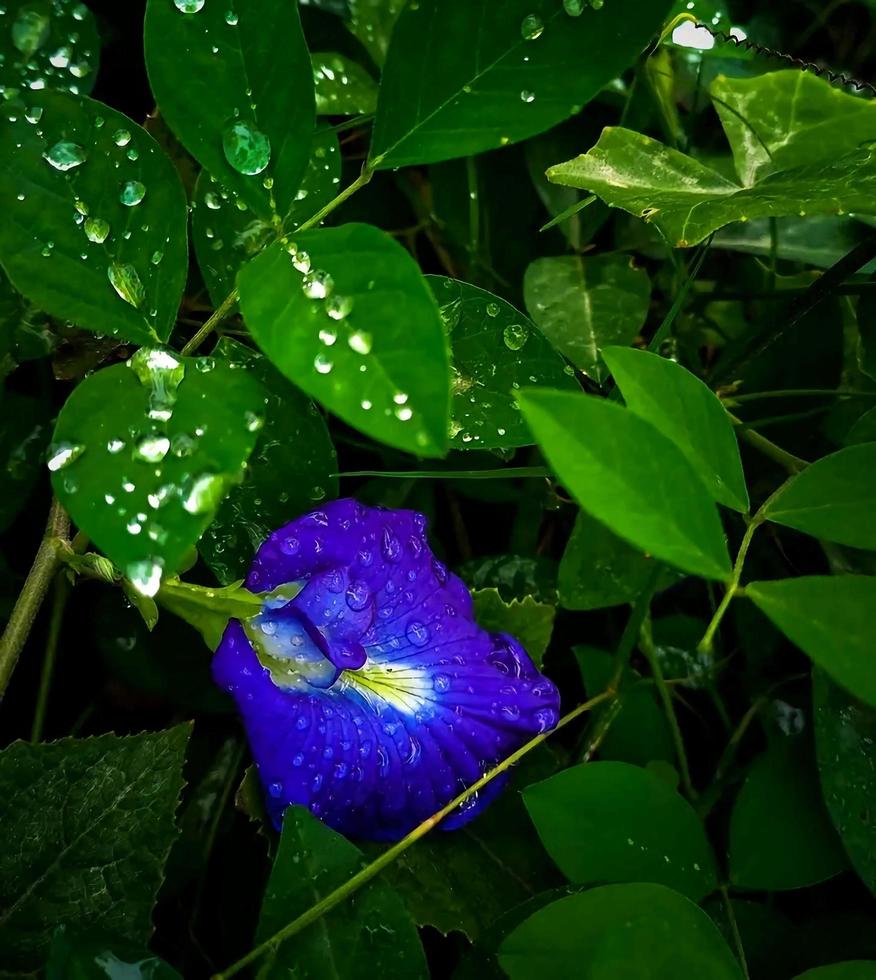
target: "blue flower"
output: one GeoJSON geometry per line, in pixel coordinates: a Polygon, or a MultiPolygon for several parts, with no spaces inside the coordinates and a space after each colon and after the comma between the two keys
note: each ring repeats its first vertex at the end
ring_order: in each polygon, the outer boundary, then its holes
{"type": "MultiPolygon", "coordinates": [[[[300,803],[337,830],[351,837],[396,840],[443,806],[535,734],[552,728],[558,720],[559,694],[510,634],[485,632],[474,621],[471,597],[465,585],[434,557],[425,538],[426,519],[416,512],[365,507],[351,499],[340,499],[279,529],[259,548],[245,585],[266,596],[261,614],[246,623],[230,622],[213,661],[214,679],[234,696],[242,716],[273,820],[279,827],[286,806],[300,803]]],[[[500,791],[502,779],[496,779],[443,822],[444,829],[456,828],[474,817],[500,791]]]]}

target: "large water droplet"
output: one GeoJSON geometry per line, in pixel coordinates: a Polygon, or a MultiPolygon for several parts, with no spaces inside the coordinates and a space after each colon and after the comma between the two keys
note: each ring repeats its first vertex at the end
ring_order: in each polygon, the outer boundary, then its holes
{"type": "Polygon", "coordinates": [[[206,514],[216,508],[223,498],[226,487],[226,481],[222,476],[215,474],[203,474],[195,479],[191,489],[183,501],[183,505],[186,511],[192,514],[206,514]]]}
{"type": "Polygon", "coordinates": [[[47,465],[50,471],[55,472],[69,465],[81,456],[85,449],[84,445],[67,442],[59,442],[51,445],[48,452],[47,465]]]}
{"type": "MultiPolygon", "coordinates": [[[[131,357],[127,363],[142,384],[149,388],[149,418],[160,421],[170,420],[177,395],[177,390],[184,377],[185,365],[170,352],[159,348],[141,348],[131,357]]],[[[179,434],[174,440],[172,446],[175,455],[182,455],[176,450],[179,437],[191,441],[190,437],[179,434]]]]}
{"type": "Polygon", "coordinates": [[[335,320],[343,320],[351,313],[354,303],[353,298],[338,295],[329,297],[326,301],[325,308],[329,317],[335,320]]]}
{"type": "Polygon", "coordinates": [[[145,299],[145,289],[134,266],[124,263],[112,262],[108,267],[107,272],[109,280],[119,297],[137,309],[141,307],[145,299]]]}
{"type": "Polygon", "coordinates": [[[247,175],[256,175],[262,173],[268,166],[271,156],[271,146],[269,137],[247,122],[238,120],[228,124],[223,134],[223,149],[228,163],[240,173],[247,175]]]}
{"type": "Polygon", "coordinates": [[[136,180],[132,180],[126,182],[122,185],[119,198],[122,204],[131,207],[135,206],[141,203],[146,194],[146,186],[141,182],[136,180]]]}
{"type": "Polygon", "coordinates": [[[89,241],[99,244],[103,243],[109,235],[110,229],[110,225],[106,220],[96,217],[88,217],[84,223],[84,232],[89,241]]]}
{"type": "Polygon", "coordinates": [[[348,606],[354,611],[360,611],[368,605],[371,597],[371,593],[367,584],[360,580],[349,583],[350,584],[346,591],[346,601],[348,606]]]}
{"type": "Polygon", "coordinates": [[[184,13],[196,13],[203,9],[206,0],[174,0],[174,4],[178,10],[184,13]]]}
{"type": "Polygon", "coordinates": [[[33,55],[46,41],[50,32],[50,17],[47,13],[26,5],[19,13],[11,29],[12,44],[27,57],[33,55]]]}
{"type": "Polygon", "coordinates": [[[373,338],[369,332],[361,330],[355,330],[348,336],[348,344],[353,351],[362,355],[366,355],[371,352],[373,344],[373,338]]]}
{"type": "Polygon", "coordinates": [[[121,128],[114,133],[113,138],[114,143],[119,147],[125,147],[131,142],[131,133],[127,129],[121,128]]]}
{"type": "Polygon", "coordinates": [[[157,560],[147,559],[130,563],[125,570],[126,576],[134,587],[139,593],[148,597],[154,597],[160,589],[162,576],[162,564],[157,560]]]}
{"type": "Polygon", "coordinates": [[[577,17],[581,15],[584,9],[585,4],[585,0],[563,0],[563,7],[566,14],[573,17],[577,17]]]}
{"type": "Polygon", "coordinates": [[[170,440],[167,436],[159,434],[151,434],[142,438],[137,444],[134,453],[134,458],[150,463],[157,463],[163,460],[170,448],[170,440]]]}
{"type": "Polygon", "coordinates": [[[422,622],[414,621],[408,625],[406,632],[406,636],[410,643],[418,647],[424,646],[428,643],[431,636],[429,629],[422,622]]]}
{"type": "Polygon", "coordinates": [[[305,295],[311,299],[324,299],[330,295],[333,289],[334,284],[333,279],[329,273],[319,270],[315,270],[303,276],[302,285],[302,289],[305,295]]]}
{"type": "Polygon", "coordinates": [[[523,102],[528,104],[535,101],[535,95],[532,91],[528,90],[521,90],[520,97],[523,102]]]}
{"type": "Polygon", "coordinates": [[[84,163],[87,158],[85,150],[78,144],[68,141],[59,141],[43,154],[44,159],[56,170],[66,172],[84,163]]]}
{"type": "Polygon", "coordinates": [[[320,374],[327,374],[331,372],[333,368],[333,363],[328,356],[323,353],[319,353],[314,359],[314,369],[320,374]]]}
{"type": "Polygon", "coordinates": [[[451,685],[451,680],[448,675],[441,673],[437,673],[433,679],[433,686],[435,691],[442,693],[448,691],[451,685]]]}
{"type": "Polygon", "coordinates": [[[503,340],[507,348],[514,351],[521,349],[527,341],[528,337],[528,330],[523,324],[517,323],[507,325],[503,332],[503,340]]]}
{"type": "Polygon", "coordinates": [[[530,41],[535,40],[541,36],[544,30],[544,24],[542,20],[538,15],[533,13],[524,17],[521,23],[521,35],[525,40],[530,41]]]}
{"type": "Polygon", "coordinates": [[[238,14],[233,10],[228,10],[225,15],[225,19],[226,23],[230,26],[236,26],[238,23],[238,14]]]}

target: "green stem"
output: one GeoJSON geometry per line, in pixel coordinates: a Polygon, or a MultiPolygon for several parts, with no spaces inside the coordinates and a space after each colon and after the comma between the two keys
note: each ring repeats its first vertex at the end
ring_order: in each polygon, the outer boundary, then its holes
{"type": "Polygon", "coordinates": [[[550,736],[599,704],[614,698],[614,693],[609,689],[575,708],[557,722],[554,728],[536,736],[501,762],[444,807],[420,824],[400,841],[382,853],[379,857],[295,919],[223,971],[214,975],[213,980],[227,980],[291,937],[318,920],[329,911],[352,895],[370,881],[412,845],[427,834],[455,809],[472,797],[497,776],[506,771],[550,736]]]}
{"type": "Polygon", "coordinates": [[[235,287],[187,343],[182,348],[181,355],[187,356],[193,353],[204,341],[217,326],[228,317],[239,299],[239,290],[235,287]]]}
{"type": "Polygon", "coordinates": [[[742,420],[728,412],[730,419],[738,428],[740,438],[746,442],[762,454],[776,463],[792,474],[796,474],[802,471],[808,465],[806,461],[788,452],[753,429],[745,428],[742,420]]]}
{"type": "Polygon", "coordinates": [[[714,651],[714,639],[718,629],[734,597],[738,594],[744,565],[754,534],[764,518],[760,516],[763,508],[749,521],[738,552],[727,588],[698,646],[700,652],[711,656],[714,651]]]}
{"type": "Polygon", "coordinates": [[[311,217],[295,228],[295,232],[300,232],[308,230],[318,225],[329,215],[354,194],[369,183],[373,175],[373,170],[365,166],[359,176],[333,199],[311,217]]]}
{"type": "Polygon", "coordinates": [[[857,391],[848,391],[828,389],[789,389],[728,395],[722,399],[726,405],[733,406],[753,401],[803,397],[826,397],[849,398],[876,399],[876,391],[869,392],[857,391]]]}
{"type": "Polygon", "coordinates": [[[651,629],[650,619],[646,617],[641,626],[639,647],[648,661],[670,730],[683,788],[689,800],[696,800],[697,794],[692,782],[688,760],[681,730],[670,691],[665,679],[653,639],[651,629]]]}
{"type": "Polygon", "coordinates": [[[23,587],[19,595],[0,641],[0,700],[4,696],[19,657],[60,562],[63,551],[68,547],[69,518],[57,500],[53,498],[45,533],[23,587]]]}
{"type": "Polygon", "coordinates": [[[649,343],[648,350],[652,352],[659,352],[661,346],[683,306],[698,275],[711,245],[713,236],[709,236],[700,248],[698,253],[690,265],[688,274],[677,294],[670,309],[649,343]]]}
{"type": "Polygon", "coordinates": [[[57,576],[55,580],[49,627],[41,673],[39,690],[30,737],[33,743],[41,742],[53,675],[62,623],[69,591],[68,584],[63,577],[57,576]]]}
{"type": "Polygon", "coordinates": [[[659,564],[655,563],[648,581],[636,600],[634,604],[620,640],[615,656],[615,670],[609,684],[609,691],[616,691],[619,687],[629,659],[640,635],[642,626],[650,610],[650,604],[655,592],[661,569],[659,564]]]}
{"type": "Polygon", "coordinates": [[[730,932],[737,955],[745,980],[749,980],[750,976],[741,935],[726,884],[722,884],[719,889],[722,896],[730,932]]]}

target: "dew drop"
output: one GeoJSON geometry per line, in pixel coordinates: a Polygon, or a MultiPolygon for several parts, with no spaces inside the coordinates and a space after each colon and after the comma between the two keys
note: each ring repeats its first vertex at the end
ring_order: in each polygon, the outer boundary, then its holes
{"type": "Polygon", "coordinates": [[[203,474],[195,479],[191,489],[183,501],[183,507],[190,514],[202,514],[210,512],[221,502],[227,484],[223,477],[215,474],[203,474]]]}
{"type": "Polygon", "coordinates": [[[579,17],[583,12],[585,4],[585,0],[563,0],[563,7],[566,14],[572,17],[579,17]]]}
{"type": "Polygon", "coordinates": [[[55,51],[49,58],[50,64],[54,67],[61,69],[68,68],[72,55],[72,51],[70,47],[66,46],[62,46],[55,51]]]}
{"type": "MultiPolygon", "coordinates": [[[[139,349],[126,363],[134,372],[141,384],[149,388],[149,406],[148,415],[152,420],[166,421],[171,418],[178,388],[184,377],[185,365],[170,352],[159,348],[144,348],[139,349]]],[[[181,434],[172,442],[175,455],[181,455],[176,450],[176,443],[178,438],[191,439],[181,434]]]]}
{"type": "Polygon", "coordinates": [[[542,34],[544,30],[544,25],[542,20],[537,14],[529,14],[522,19],[521,26],[521,35],[524,40],[531,41],[538,39],[542,34]]]}
{"type": "Polygon", "coordinates": [[[418,621],[413,621],[408,626],[406,630],[406,636],[410,643],[418,647],[424,646],[428,643],[431,636],[429,629],[422,623],[418,621]]]}
{"type": "Polygon", "coordinates": [[[317,373],[325,375],[331,372],[333,368],[333,362],[323,353],[319,353],[314,359],[314,367],[317,373]]]}
{"type": "Polygon", "coordinates": [[[223,150],[228,163],[238,172],[245,175],[256,175],[261,173],[268,167],[271,156],[271,146],[269,137],[247,122],[237,119],[227,126],[223,134],[223,150]]]}
{"type": "Polygon", "coordinates": [[[120,193],[120,198],[121,203],[129,207],[135,206],[141,203],[146,194],[146,187],[142,182],[135,180],[125,182],[122,186],[120,193]]]}
{"type": "Polygon", "coordinates": [[[28,122],[32,124],[38,123],[43,114],[43,107],[39,106],[31,108],[25,110],[25,117],[28,122]]]}
{"type": "Polygon", "coordinates": [[[108,278],[119,297],[135,308],[141,307],[145,298],[145,289],[134,266],[125,263],[111,262],[107,269],[108,278]]]}
{"type": "Polygon", "coordinates": [[[319,270],[315,270],[305,275],[302,281],[302,289],[305,295],[311,299],[325,299],[331,294],[334,286],[333,280],[330,274],[319,270]]]}
{"type": "Polygon", "coordinates": [[[96,217],[88,217],[84,223],[84,232],[89,241],[98,244],[103,243],[109,235],[110,229],[110,225],[106,220],[96,217]]]}
{"type": "Polygon", "coordinates": [[[337,331],[330,328],[322,328],[318,335],[321,342],[327,346],[332,346],[337,340],[337,331]]]}
{"type": "Polygon", "coordinates": [[[451,680],[449,676],[442,673],[437,673],[433,679],[433,686],[435,691],[440,692],[444,692],[448,691],[451,685],[451,680]]]}
{"type": "Polygon", "coordinates": [[[117,130],[113,136],[114,143],[119,147],[125,147],[131,142],[131,133],[127,130],[123,128],[117,130]]]}
{"type": "Polygon", "coordinates": [[[489,302],[486,307],[486,311],[487,315],[491,318],[495,318],[500,312],[500,308],[498,304],[494,302],[489,302]]]}
{"type": "Polygon", "coordinates": [[[84,445],[67,442],[59,442],[50,446],[47,461],[48,469],[53,472],[59,471],[72,463],[84,453],[85,449],[84,445]]]}
{"type": "Polygon", "coordinates": [[[348,336],[348,345],[354,351],[362,355],[366,355],[371,352],[373,344],[373,338],[369,332],[361,330],[355,330],[348,336]]]}
{"type": "Polygon", "coordinates": [[[396,408],[394,414],[401,421],[407,421],[412,418],[413,412],[411,408],[407,406],[401,406],[396,408]]]}
{"type": "Polygon", "coordinates": [[[226,23],[230,26],[236,26],[238,23],[238,16],[236,12],[232,10],[228,10],[225,15],[225,19],[226,23]]]}
{"type": "Polygon", "coordinates": [[[204,201],[207,208],[211,210],[219,210],[221,207],[221,201],[219,197],[215,192],[210,191],[205,194],[204,201]]]}
{"type": "Polygon", "coordinates": [[[528,90],[524,90],[520,92],[520,97],[523,102],[529,104],[535,101],[535,95],[532,91],[528,90]]]}
{"type": "Polygon", "coordinates": [[[206,0],[174,0],[174,4],[179,11],[185,13],[196,13],[203,9],[206,0]]]}
{"type": "Polygon", "coordinates": [[[369,588],[365,582],[359,580],[350,583],[345,595],[347,604],[352,611],[360,611],[367,606],[371,598],[371,593],[369,588]]]}
{"type": "Polygon", "coordinates": [[[160,589],[162,577],[162,564],[157,560],[147,559],[130,563],[125,570],[126,576],[134,587],[139,593],[148,597],[154,597],[160,589]]]}
{"type": "Polygon", "coordinates": [[[68,171],[84,163],[87,158],[85,150],[78,144],[68,141],[59,141],[43,154],[44,159],[55,169],[62,172],[68,171]]]}
{"type": "Polygon", "coordinates": [[[517,323],[506,326],[503,332],[503,340],[506,347],[513,351],[521,349],[526,344],[528,337],[528,330],[524,325],[517,323]]]}
{"type": "Polygon", "coordinates": [[[163,460],[170,448],[170,439],[166,436],[158,434],[151,434],[142,438],[137,444],[134,453],[135,458],[148,463],[157,463],[163,460]]]}
{"type": "Polygon", "coordinates": [[[338,320],[343,320],[349,315],[353,308],[354,302],[352,298],[338,295],[327,298],[325,306],[326,312],[331,319],[338,320]]]}

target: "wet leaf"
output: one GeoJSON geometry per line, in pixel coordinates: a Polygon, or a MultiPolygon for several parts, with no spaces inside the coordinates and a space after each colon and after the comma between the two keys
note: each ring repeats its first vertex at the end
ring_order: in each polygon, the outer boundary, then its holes
{"type": "MultiPolygon", "coordinates": [[[[296,972],[311,976],[335,976],[350,980],[373,980],[374,976],[425,978],[428,974],[416,928],[397,894],[379,877],[357,892],[354,900],[339,904],[317,922],[277,948],[262,961],[258,976],[264,980],[278,980],[296,972]]],[[[264,896],[255,942],[264,941],[350,878],[363,864],[362,852],[303,808],[294,806],[286,811],[279,847],[264,896]]]]}
{"type": "Polygon", "coordinates": [[[188,151],[224,186],[241,198],[258,217],[282,216],[292,203],[307,165],[315,117],[312,64],[302,33],[297,4],[278,0],[248,0],[247,4],[192,3],[190,13],[168,0],[148,0],[145,28],[145,51],[150,83],[162,114],[188,151]]]}
{"type": "MultiPolygon", "coordinates": [[[[202,171],[195,190],[192,217],[192,238],[199,266],[213,304],[219,305],[234,288],[237,273],[244,263],[260,253],[265,246],[276,239],[279,230],[271,222],[260,217],[206,171],[202,171]]],[[[285,226],[292,227],[303,222],[335,196],[340,181],[341,161],[337,135],[331,129],[323,128],[316,131],[311,149],[311,155],[299,189],[289,209],[285,226]]]]}
{"type": "Polygon", "coordinates": [[[609,374],[600,356],[602,347],[612,344],[631,344],[644,325],[650,302],[650,280],[645,270],[635,268],[627,257],[620,254],[590,257],[570,256],[537,259],[528,266],[524,280],[524,292],[527,309],[545,336],[583,372],[597,382],[603,382],[609,374]]]}
{"type": "Polygon", "coordinates": [[[450,338],[452,362],[451,445],[459,449],[503,449],[529,445],[534,441],[513,398],[513,391],[524,385],[539,384],[559,389],[580,390],[571,370],[532,323],[509,303],[491,293],[464,282],[441,276],[427,276],[450,338]]]}
{"type": "Polygon", "coordinates": [[[670,244],[680,247],[694,246],[730,222],[796,215],[817,215],[844,212],[875,213],[876,204],[876,151],[867,146],[820,162],[803,165],[764,177],[751,187],[740,186],[699,161],[642,134],[618,127],[606,127],[597,144],[588,153],[550,168],[547,176],[554,182],[592,192],[610,206],[620,208],[655,225],[670,244]]]}
{"type": "Polygon", "coordinates": [[[755,760],[736,799],[730,819],[729,868],[731,881],[739,888],[775,891],[802,888],[830,878],[846,868],[847,860],[821,799],[816,772],[807,742],[798,738],[792,742],[786,740],[776,743],[755,760]]]}
{"type": "Polygon", "coordinates": [[[3,13],[0,17],[0,92],[6,101],[18,98],[28,105],[31,92],[47,88],[88,95],[94,85],[100,56],[100,43],[94,17],[87,5],[79,0],[11,0],[3,5],[3,13]]]}
{"type": "Polygon", "coordinates": [[[151,911],[162,879],[163,865],[176,834],[174,817],[182,784],[182,767],[191,725],[181,725],[167,731],[122,737],[109,734],[86,739],[67,738],[48,744],[14,743],[0,753],[0,818],[8,844],[0,852],[0,959],[6,969],[24,972],[40,968],[56,927],[65,923],[82,930],[98,926],[132,942],[145,943],[152,932],[151,911]]]}
{"type": "Polygon", "coordinates": [[[601,886],[554,902],[534,913],[507,936],[499,949],[499,962],[511,980],[542,980],[549,976],[583,976],[590,980],[616,980],[624,974],[656,980],[677,980],[681,977],[697,977],[710,980],[741,980],[742,974],[727,944],[707,914],[682,895],[662,885],[641,883],[601,886]]]}
{"type": "Polygon", "coordinates": [[[223,338],[213,352],[214,356],[228,363],[244,366],[249,374],[260,382],[267,396],[265,420],[243,482],[233,487],[199,543],[199,550],[220,582],[227,583],[245,576],[258,547],[274,530],[317,505],[319,501],[336,497],[338,492],[337,457],[325,420],[314,404],[277,372],[267,359],[229,338],[223,338]]]}
{"type": "Polygon", "coordinates": [[[745,595],[794,643],[839,684],[871,705],[876,705],[876,677],[872,669],[872,656],[876,643],[876,625],[871,612],[876,602],[876,578],[862,575],[842,575],[833,577],[811,576],[775,581],[750,583],[745,589],[745,595]]]}
{"type": "Polygon", "coordinates": [[[541,665],[546,650],[550,642],[556,610],[553,605],[536,601],[530,596],[505,602],[496,588],[476,590],[472,593],[476,620],[481,627],[492,632],[506,632],[517,638],[537,666],[541,665]]]}
{"type": "Polygon", "coordinates": [[[314,53],[312,57],[317,115],[353,115],[373,113],[377,103],[378,83],[362,66],[342,55],[335,53],[314,53]]]}
{"type": "Polygon", "coordinates": [[[188,550],[198,541],[231,486],[240,480],[264,419],[264,393],[258,382],[246,372],[210,358],[178,358],[164,350],[143,348],[128,363],[102,369],[79,385],[65,404],[58,419],[48,461],[54,490],[74,521],[145,595],[155,595],[164,575],[171,575],[180,567],[188,550]]]}
{"type": "Polygon", "coordinates": [[[91,330],[141,344],[169,338],[186,278],[186,204],[180,181],[172,165],[145,131],[117,111],[87,98],[46,90],[29,94],[30,119],[40,112],[37,122],[30,122],[25,111],[8,104],[0,116],[0,208],[15,219],[0,223],[0,260],[16,288],[42,310],[91,330]]]}
{"type": "MultiPolygon", "coordinates": [[[[580,511],[563,553],[558,576],[559,603],[562,608],[577,610],[601,609],[634,601],[650,581],[654,567],[654,560],[638,548],[632,546],[584,511],[580,511]]],[[[659,583],[659,587],[665,587],[675,580],[675,574],[667,569],[659,583]]]]}
{"type": "Polygon", "coordinates": [[[570,882],[584,884],[608,882],[647,881],[671,886],[697,902],[717,886],[715,859],[700,820],[690,805],[661,779],[646,770],[626,763],[603,761],[574,766],[542,782],[531,785],[524,792],[525,805],[547,851],[570,882]]]}
{"type": "Polygon", "coordinates": [[[557,564],[544,556],[500,555],[489,558],[473,559],[462,564],[456,571],[473,589],[496,589],[505,602],[530,596],[537,602],[555,604],[557,564]]]}
{"type": "Polygon", "coordinates": [[[849,93],[810,72],[788,69],[752,78],[731,78],[720,76],[710,86],[711,96],[732,150],[738,176],[743,185],[751,186],[763,177],[805,164],[816,163],[857,150],[861,144],[871,141],[876,131],[876,104],[873,100],[849,93]]]}
{"type": "Polygon", "coordinates": [[[645,419],[675,443],[698,473],[716,501],[743,513],[748,511],[749,501],[738,445],[732,422],[718,398],[700,379],[675,362],[648,352],[612,346],[604,351],[605,360],[628,408],[645,419]]]}
{"type": "Polygon", "coordinates": [[[776,495],[764,512],[767,519],[825,540],[860,548],[876,549],[876,495],[873,491],[876,471],[876,444],[865,443],[845,448],[822,458],[811,464],[792,481],[784,491],[776,495]]]}
{"type": "Polygon", "coordinates": [[[243,588],[242,582],[235,582],[223,588],[211,589],[191,585],[172,577],[162,585],[157,597],[160,603],[197,630],[210,650],[215,650],[231,618],[243,622],[263,611],[263,599],[243,588]]]}
{"type": "Polygon", "coordinates": [[[405,0],[348,0],[349,8],[348,28],[359,40],[371,56],[376,65],[382,66],[385,61],[395,23],[405,4],[405,0]]]}
{"type": "Polygon", "coordinates": [[[525,388],[518,396],[525,417],[556,474],[585,510],[629,543],[682,570],[711,579],[724,579],[729,572],[730,563],[718,514],[706,488],[681,451],[660,432],[629,410],[596,397],[525,388]]]}
{"type": "Polygon", "coordinates": [[[371,151],[372,165],[383,168],[432,162],[477,154],[545,131],[576,112],[636,58],[659,27],[671,4],[641,0],[614,0],[598,10],[586,5],[578,17],[567,14],[559,0],[423,0],[407,6],[398,18],[383,73],[371,151]]]}
{"type": "Polygon", "coordinates": [[[142,946],[126,943],[113,936],[91,931],[83,933],[74,926],[70,931],[63,925],[56,930],[53,937],[45,969],[46,980],[122,980],[183,980],[182,976],[163,960],[142,946]]]}
{"type": "Polygon", "coordinates": [[[822,791],[828,810],[854,869],[871,891],[876,892],[876,825],[874,821],[873,802],[876,797],[876,772],[874,768],[873,745],[876,738],[876,711],[859,702],[829,680],[825,673],[816,669],[812,673],[816,751],[822,791]]]}
{"type": "Polygon", "coordinates": [[[449,409],[449,361],[447,342],[437,307],[426,282],[410,255],[390,237],[370,225],[352,224],[297,234],[287,248],[274,244],[240,272],[241,308],[256,343],[283,374],[332,412],[371,437],[424,457],[442,455],[446,447],[449,409]]]}

